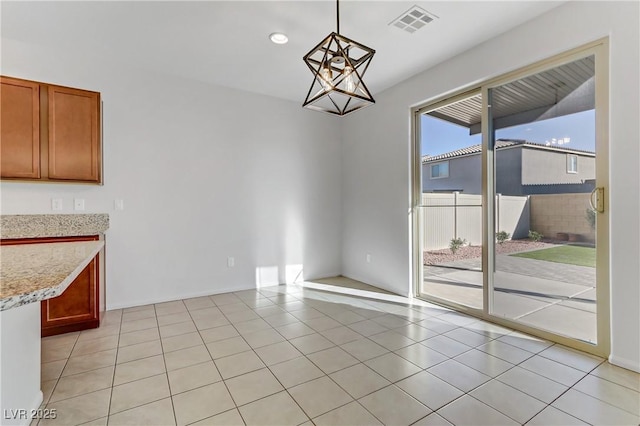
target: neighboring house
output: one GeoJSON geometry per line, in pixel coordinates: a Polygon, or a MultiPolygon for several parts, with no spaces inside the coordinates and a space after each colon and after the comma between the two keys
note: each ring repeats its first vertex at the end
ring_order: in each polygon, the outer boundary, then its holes
{"type": "MultiPolygon", "coordinates": [[[[498,139],[496,143],[496,192],[505,195],[555,194],[562,193],[582,193],[592,191],[595,185],[595,153],[593,152],[549,146],[522,140],[498,139]]],[[[425,156],[422,160],[422,184],[423,192],[451,192],[456,191],[472,194],[481,194],[481,145],[476,145],[435,156],[425,156]]]]}

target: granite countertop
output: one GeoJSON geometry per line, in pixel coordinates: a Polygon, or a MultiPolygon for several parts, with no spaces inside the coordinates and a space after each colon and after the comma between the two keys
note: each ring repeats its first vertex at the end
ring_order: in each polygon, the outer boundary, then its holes
{"type": "Polygon", "coordinates": [[[8,245],[0,247],[0,311],[52,298],[60,295],[90,262],[104,246],[104,241],[84,241],[78,242],[8,245]]]}
{"type": "Polygon", "coordinates": [[[45,214],[41,215],[4,215],[0,216],[0,239],[14,239],[48,237],[87,236],[101,234],[105,232],[109,227],[109,218],[108,214],[45,214]]]}

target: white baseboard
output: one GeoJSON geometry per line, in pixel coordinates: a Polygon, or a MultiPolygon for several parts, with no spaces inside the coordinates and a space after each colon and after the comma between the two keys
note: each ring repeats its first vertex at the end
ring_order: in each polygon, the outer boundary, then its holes
{"type": "Polygon", "coordinates": [[[131,303],[111,304],[107,304],[106,311],[110,310],[123,309],[133,307],[166,302],[197,297],[214,295],[224,293],[234,292],[248,290],[255,290],[256,288],[254,284],[253,286],[233,287],[226,288],[212,289],[198,292],[182,294],[178,295],[160,298],[151,298],[133,302],[131,303]]]}
{"type": "Polygon", "coordinates": [[[640,373],[640,364],[636,361],[631,361],[611,354],[608,358],[609,362],[614,365],[630,370],[640,373]]]}

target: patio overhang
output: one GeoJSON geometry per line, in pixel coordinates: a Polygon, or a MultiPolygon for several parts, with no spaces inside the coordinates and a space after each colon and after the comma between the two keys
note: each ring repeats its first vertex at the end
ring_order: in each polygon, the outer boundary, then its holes
{"type": "MultiPolygon", "coordinates": [[[[591,56],[505,84],[492,90],[492,112],[494,120],[493,124],[494,130],[548,119],[594,109],[595,105],[595,58],[591,56]]],[[[481,133],[481,95],[477,95],[427,113],[429,115],[468,128],[471,135],[481,133]]]]}

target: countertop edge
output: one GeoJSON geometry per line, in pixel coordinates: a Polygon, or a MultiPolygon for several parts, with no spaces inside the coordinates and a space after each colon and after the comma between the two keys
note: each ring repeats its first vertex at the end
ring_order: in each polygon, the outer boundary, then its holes
{"type": "Polygon", "coordinates": [[[38,302],[56,297],[62,294],[68,287],[78,276],[91,261],[103,248],[105,244],[103,240],[98,240],[96,247],[89,252],[90,253],[63,281],[56,285],[28,293],[19,294],[0,300],[0,311],[3,311],[32,303],[38,302]]]}
{"type": "Polygon", "coordinates": [[[72,214],[34,214],[0,215],[0,239],[7,239],[43,238],[56,237],[85,236],[103,234],[109,229],[109,215],[106,213],[76,213],[72,214]]]}

